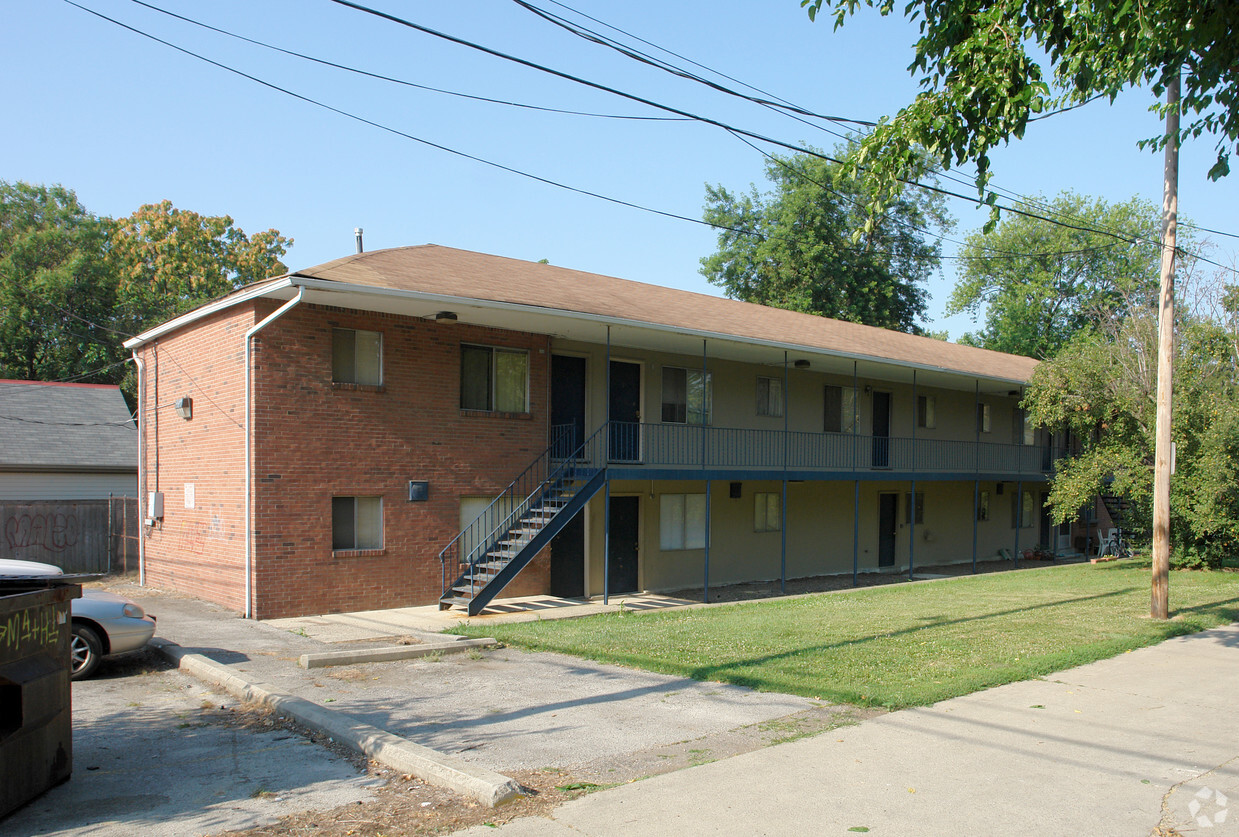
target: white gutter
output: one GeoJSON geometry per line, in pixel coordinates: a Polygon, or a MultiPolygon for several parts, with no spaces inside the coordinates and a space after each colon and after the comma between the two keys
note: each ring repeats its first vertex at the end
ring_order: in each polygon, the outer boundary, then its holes
{"type": "Polygon", "coordinates": [[[282,316],[302,302],[305,292],[305,288],[298,288],[297,296],[285,304],[246,332],[244,336],[245,376],[245,481],[244,485],[245,521],[244,589],[245,601],[245,618],[253,618],[252,589],[253,544],[252,525],[252,449],[251,434],[252,338],[269,324],[282,316]]]}
{"type": "Polygon", "coordinates": [[[137,411],[138,433],[138,485],[139,553],[139,586],[145,586],[145,512],[147,501],[146,490],[146,476],[144,468],[144,443],[146,423],[143,412],[145,405],[145,374],[144,363],[134,349],[132,358],[136,366],[138,378],[137,389],[138,407],[137,411]]]}
{"type": "Polygon", "coordinates": [[[135,349],[185,325],[247,301],[272,295],[272,293],[293,286],[288,276],[266,281],[202,306],[148,330],[124,342],[123,347],[130,349],[135,349]]]}

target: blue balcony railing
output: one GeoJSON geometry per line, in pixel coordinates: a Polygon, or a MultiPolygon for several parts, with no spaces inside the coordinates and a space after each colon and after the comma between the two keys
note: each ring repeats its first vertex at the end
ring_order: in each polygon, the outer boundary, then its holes
{"type": "Polygon", "coordinates": [[[611,464],[669,468],[697,467],[808,471],[890,471],[920,473],[964,473],[1023,474],[1040,477],[1052,472],[1062,453],[1047,446],[920,438],[890,437],[843,433],[821,433],[656,423],[610,422],[609,447],[611,464]]]}

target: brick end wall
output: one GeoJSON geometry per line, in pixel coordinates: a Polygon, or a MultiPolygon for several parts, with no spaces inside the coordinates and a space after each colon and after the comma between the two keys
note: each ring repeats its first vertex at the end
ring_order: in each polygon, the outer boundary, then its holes
{"type": "MultiPolygon", "coordinates": [[[[304,304],[268,327],[255,340],[254,362],[255,500],[255,609],[260,618],[436,603],[443,587],[439,552],[459,530],[460,497],[496,495],[547,447],[550,342],[545,336],[304,304]],[[463,342],[529,351],[529,413],[513,416],[460,410],[460,347],[463,342]],[[384,541],[381,552],[333,553],[331,514],[333,496],[382,496],[384,541]],[[332,328],[360,329],[382,333],[383,385],[377,388],[332,385],[332,328]],[[424,503],[408,501],[408,480],[427,480],[430,495],[424,503]]],[[[542,593],[549,588],[549,558],[546,550],[505,591],[506,596],[542,593]]],[[[263,301],[258,307],[259,319],[276,306],[263,301]]]]}
{"type": "Polygon", "coordinates": [[[143,490],[163,492],[165,517],[150,527],[144,526],[146,583],[212,601],[238,611],[244,611],[244,333],[254,322],[250,306],[237,306],[145,346],[137,352],[144,364],[145,394],[142,405],[144,474],[139,477],[143,490]],[[173,404],[181,397],[192,398],[192,417],[188,421],[178,415],[173,404]],[[192,508],[187,508],[187,494],[192,491],[192,508]]]}

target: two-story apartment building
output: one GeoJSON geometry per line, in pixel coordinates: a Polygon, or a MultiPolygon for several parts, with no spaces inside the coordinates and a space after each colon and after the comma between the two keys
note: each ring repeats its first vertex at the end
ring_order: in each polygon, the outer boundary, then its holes
{"type": "Polygon", "coordinates": [[[917,566],[984,559],[1057,538],[1041,509],[1053,454],[1044,436],[1025,426],[1018,404],[1036,361],[896,332],[540,264],[427,245],[359,254],[256,284],[129,340],[140,372],[140,477],[147,515],[142,563],[145,580],[224,604],[258,618],[440,602],[476,611],[499,592],[597,596],[835,573],[907,572],[917,566]]]}

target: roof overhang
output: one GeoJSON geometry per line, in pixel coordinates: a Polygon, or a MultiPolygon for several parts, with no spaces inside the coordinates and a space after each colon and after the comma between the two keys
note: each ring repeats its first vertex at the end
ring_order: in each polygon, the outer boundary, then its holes
{"type": "Polygon", "coordinates": [[[915,380],[924,386],[1004,395],[1024,385],[1027,381],[990,377],[947,369],[929,362],[913,363],[875,357],[871,355],[811,348],[773,338],[766,340],[570,310],[402,289],[384,288],[302,276],[294,273],[246,288],[173,319],[123,343],[131,351],[191,323],[240,304],[261,299],[289,301],[303,288],[306,303],[391,314],[434,321],[439,312],[449,311],[456,315],[455,322],[544,335],[563,340],[602,345],[609,343],[614,352],[626,348],[705,358],[707,362],[719,359],[777,367],[807,360],[812,371],[900,382],[915,380]]]}

